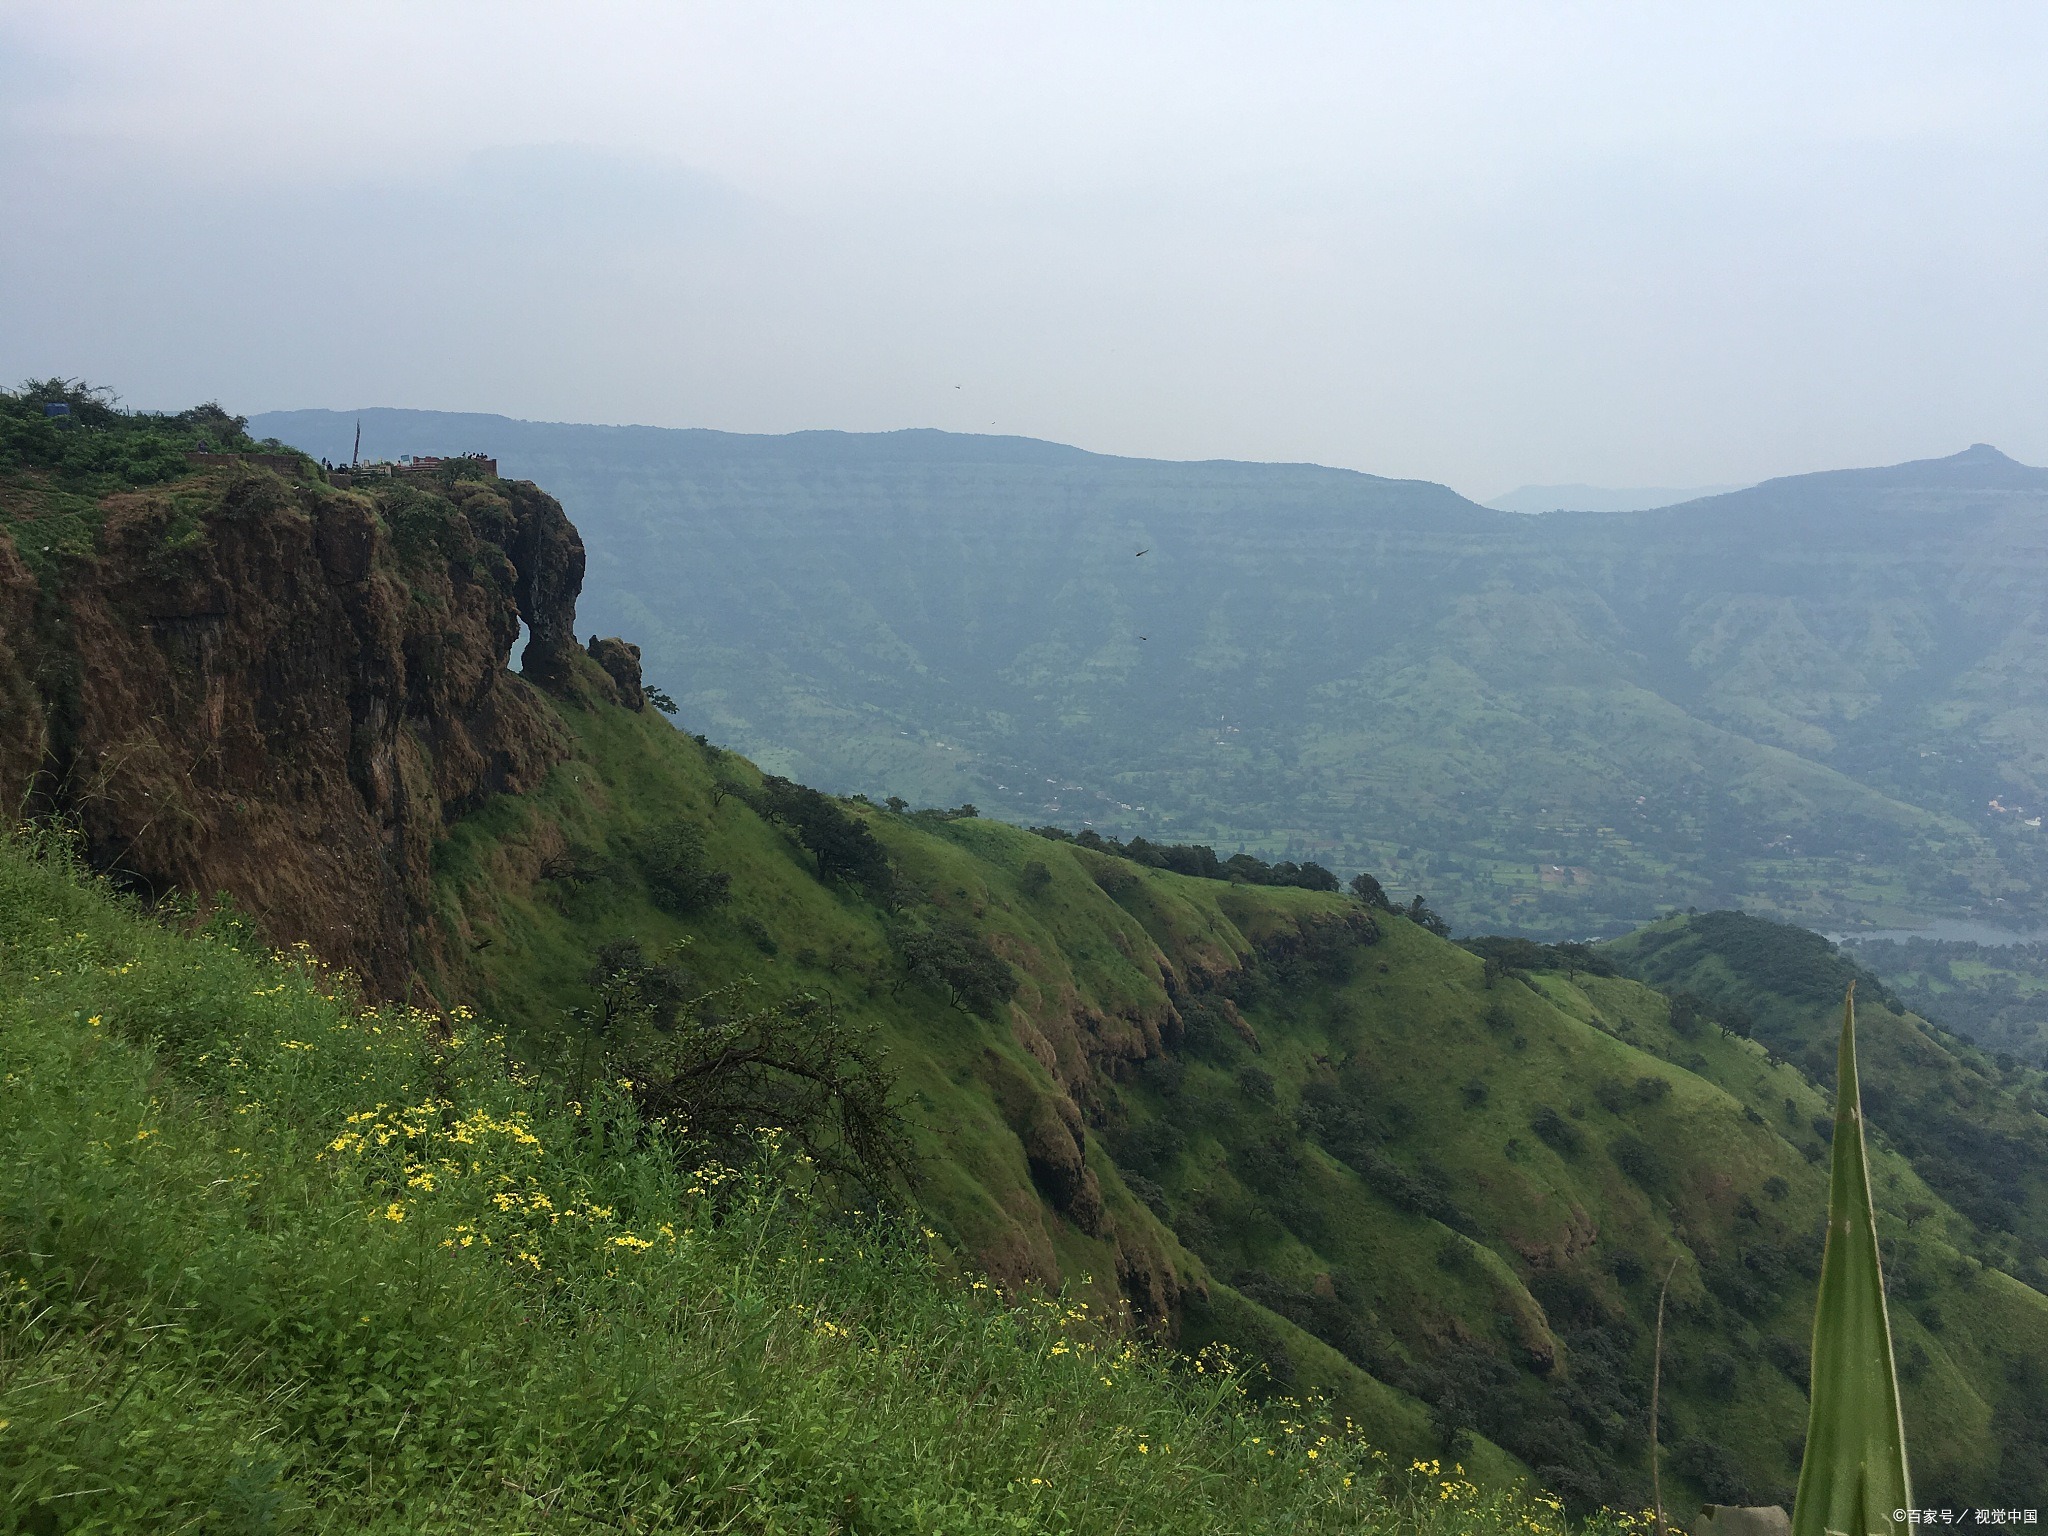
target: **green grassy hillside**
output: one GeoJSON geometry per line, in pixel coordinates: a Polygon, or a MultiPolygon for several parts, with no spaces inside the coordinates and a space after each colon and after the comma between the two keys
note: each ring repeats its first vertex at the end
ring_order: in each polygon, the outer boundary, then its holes
{"type": "Polygon", "coordinates": [[[601,1084],[577,1104],[513,1068],[481,1019],[366,1005],[303,952],[266,955],[230,924],[180,936],[74,870],[62,843],[0,842],[0,1531],[415,1532],[734,1530],[789,1532],[1416,1531],[1419,1536],[1563,1536],[1554,1504],[1477,1486],[1451,1468],[1389,1461],[1341,1423],[1285,1403],[1256,1407],[1215,1359],[1184,1365],[1102,1329],[1075,1300],[1001,1298],[950,1271],[915,1228],[837,1221],[767,1136],[744,1164],[714,1164],[601,1084]]]}
{"type": "MultiPolygon", "coordinates": [[[[478,443],[561,497],[591,547],[586,618],[644,644],[649,671],[714,738],[820,787],[981,806],[1017,822],[1057,821],[1371,871],[1403,891],[1422,889],[1461,929],[1572,935],[1621,931],[1668,907],[1740,905],[1821,927],[1906,926],[1911,915],[2041,916],[2048,893],[2048,733],[2039,707],[2048,664],[2035,616],[2048,557],[2048,474],[1981,447],[1927,463],[1793,477],[1678,509],[1632,514],[1522,516],[1476,507],[1443,487],[1308,466],[1122,460],[1043,442],[922,432],[759,437],[373,409],[360,417],[378,452],[444,453],[478,443]]],[[[318,452],[346,453],[356,414],[293,411],[256,417],[258,427],[318,452]]]]}
{"type": "Polygon", "coordinates": [[[2048,1067],[2048,943],[1981,944],[1976,942],[1917,937],[1858,941],[1851,946],[1854,957],[1919,1014],[1952,1029],[2000,1057],[2009,1056],[2037,1067],[2048,1067]]]}
{"type": "Polygon", "coordinates": [[[2009,1057],[2004,1061],[1907,1011],[1880,983],[1817,934],[1729,911],[1665,920],[1601,949],[1630,973],[1667,991],[1691,993],[1764,1047],[1768,1056],[1792,1061],[1817,1083],[1832,1083],[1831,1014],[1845,985],[1861,976],[1863,991],[1859,1014],[1868,1119],[1909,1156],[1930,1185],[1977,1226],[1979,1254],[2044,1289],[2048,1283],[2048,1076],[2009,1057]]]}
{"type": "MultiPolygon", "coordinates": [[[[1675,1028],[1665,996],[1621,977],[1501,973],[1403,918],[1342,897],[1182,877],[984,820],[843,804],[885,847],[896,876],[886,898],[817,876],[811,856],[758,810],[759,771],[646,715],[605,708],[564,712],[579,747],[537,797],[499,800],[454,830],[440,861],[441,920],[473,971],[445,979],[529,1038],[543,1038],[588,997],[595,946],[628,937],[649,953],[673,951],[705,988],[747,973],[768,991],[808,991],[882,1031],[928,1171],[921,1197],[934,1225],[991,1272],[1107,1299],[1117,1286],[1140,1312],[1171,1317],[1190,1346],[1221,1337],[1264,1361],[1283,1389],[1332,1392],[1385,1443],[1470,1448],[1475,1464],[1504,1470],[1489,1441],[1581,1504],[1638,1502],[1645,1488],[1649,1325],[1661,1276],[1673,1272],[1666,1400],[1667,1483],[1702,1499],[1783,1498],[1796,1474],[1808,1329],[1825,1191],[1812,1128],[1829,1101],[1796,1067],[1682,1012],[1675,1028]],[[900,934],[952,924],[980,936],[1017,979],[1014,997],[976,1013],[905,965],[900,934]],[[664,913],[639,849],[676,820],[701,833],[704,866],[729,877],[726,900],[693,913],[664,913]],[[1078,1146],[1100,1209],[1053,1153],[1060,1126],[1078,1146]]],[[[1917,1477],[1955,1497],[2041,1483],[2026,1439],[2030,1362],[2048,1362],[2048,1298],[1979,1258],[1977,1233],[1892,1145],[1880,1147],[1880,1195],[1917,1307],[1901,1328],[1917,1477]]],[[[1871,1093],[1892,1081],[1881,1048],[1872,1051],[1871,1093]]]]}
{"type": "MultiPolygon", "coordinates": [[[[1751,1077],[1750,1103],[1767,1121],[1773,1118],[1772,1092],[1787,1078],[1831,1085],[1834,1068],[1828,1042],[1843,986],[1859,977],[1864,985],[1858,1015],[1863,1105],[1881,1161],[1879,1209],[1893,1319],[1910,1406],[1916,1378],[1935,1368],[1928,1340],[1954,1341],[1950,1322],[1958,1299],[2008,1298],[2036,1305],[2048,1276],[2048,1077],[2009,1058],[2002,1060],[1905,1010],[1884,987],[1816,934],[1731,911],[1670,919],[1600,948],[1603,957],[1724,1021],[1714,1033],[1761,1053],[1770,1070],[1751,1077]]],[[[1995,1485],[2048,1490],[2048,1371],[2031,1340],[1993,1328],[1977,1353],[1963,1352],[1966,1409],[1958,1421],[1982,1427],[2000,1442],[1995,1485]]],[[[1787,1092],[1773,1128],[1817,1164],[1825,1160],[1827,1122],[1806,1098],[1787,1092]]]]}

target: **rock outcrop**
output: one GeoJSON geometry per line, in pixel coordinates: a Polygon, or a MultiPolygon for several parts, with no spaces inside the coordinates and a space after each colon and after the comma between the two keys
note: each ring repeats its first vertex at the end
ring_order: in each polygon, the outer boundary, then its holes
{"type": "Polygon", "coordinates": [[[384,995],[403,995],[433,958],[423,955],[432,848],[448,821],[493,794],[531,789],[568,748],[536,686],[564,687],[577,660],[573,616],[584,564],[582,543],[558,504],[530,484],[487,480],[349,491],[291,483],[268,470],[233,467],[100,502],[89,546],[41,552],[36,572],[0,533],[0,771],[11,806],[75,818],[95,865],[142,892],[230,893],[272,942],[304,941],[384,995]],[[505,666],[523,618],[530,633],[522,680],[505,666]]]}
{"type": "Polygon", "coordinates": [[[44,755],[47,734],[38,694],[30,679],[28,653],[32,648],[38,594],[36,581],[11,542],[0,536],[0,792],[10,797],[4,811],[17,810],[44,755]]]}
{"type": "Polygon", "coordinates": [[[591,636],[587,651],[613,681],[621,705],[636,711],[645,711],[646,701],[642,678],[640,647],[616,637],[602,638],[591,636]]]}

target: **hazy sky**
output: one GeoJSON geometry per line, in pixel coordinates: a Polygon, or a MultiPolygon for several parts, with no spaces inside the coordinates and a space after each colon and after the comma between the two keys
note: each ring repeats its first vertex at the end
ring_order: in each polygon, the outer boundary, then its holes
{"type": "Polygon", "coordinates": [[[0,377],[81,374],[148,406],[215,397],[237,409],[390,404],[755,431],[923,426],[1030,434],[1126,454],[1310,460],[1441,480],[1482,498],[1526,481],[1685,485],[1947,453],[1979,440],[2048,463],[2048,8],[2040,5],[1006,5],[125,4],[0,2],[0,377]]]}

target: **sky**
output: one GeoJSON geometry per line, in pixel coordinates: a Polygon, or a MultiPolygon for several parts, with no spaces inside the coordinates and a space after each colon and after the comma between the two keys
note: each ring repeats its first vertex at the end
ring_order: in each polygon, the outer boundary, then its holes
{"type": "Polygon", "coordinates": [[[217,398],[235,410],[391,405],[761,432],[923,426],[1046,437],[1109,453],[1305,461],[1442,481],[1481,499],[1527,483],[1688,486],[1946,454],[1983,440],[2033,464],[2048,461],[2048,12],[2038,4],[816,4],[153,4],[0,2],[0,379],[79,375],[152,408],[217,398]]]}

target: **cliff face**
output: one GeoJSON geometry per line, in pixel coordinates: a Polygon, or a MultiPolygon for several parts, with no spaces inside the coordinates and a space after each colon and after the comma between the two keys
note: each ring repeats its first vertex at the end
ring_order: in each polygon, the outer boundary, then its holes
{"type": "Polygon", "coordinates": [[[70,542],[24,552],[0,533],[0,767],[12,803],[76,818],[96,866],[145,891],[230,892],[275,943],[304,941],[384,995],[402,994],[425,962],[431,850],[447,822],[491,794],[531,788],[566,749],[560,727],[531,682],[505,669],[522,618],[531,634],[524,671],[545,686],[568,688],[584,547],[556,501],[526,483],[472,481],[340,491],[237,466],[98,501],[70,542]]]}
{"type": "MultiPolygon", "coordinates": [[[[19,799],[42,760],[44,745],[43,714],[37,692],[31,684],[23,648],[28,644],[37,606],[37,584],[10,539],[0,535],[0,792],[19,799]]],[[[13,810],[11,802],[0,810],[13,810]]]]}

